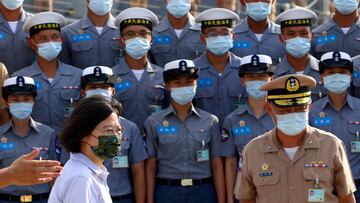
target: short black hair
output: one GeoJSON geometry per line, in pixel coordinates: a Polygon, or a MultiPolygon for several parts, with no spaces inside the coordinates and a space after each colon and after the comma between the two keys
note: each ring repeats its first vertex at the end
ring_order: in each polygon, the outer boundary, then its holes
{"type": "Polygon", "coordinates": [[[66,120],[65,125],[63,129],[60,134],[60,140],[63,147],[70,152],[75,153],[81,152],[81,140],[85,137],[89,135],[98,124],[110,116],[114,112],[120,115],[121,107],[116,100],[108,100],[101,96],[90,96],[92,97],[82,99],[77,105],[70,117],[66,120]]]}

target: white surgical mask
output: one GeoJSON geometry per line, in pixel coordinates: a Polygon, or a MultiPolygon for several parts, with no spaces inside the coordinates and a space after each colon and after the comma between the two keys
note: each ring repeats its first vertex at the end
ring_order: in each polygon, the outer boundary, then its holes
{"type": "Polygon", "coordinates": [[[38,44],[38,54],[43,58],[48,61],[52,61],[53,59],[57,58],[60,53],[62,49],[62,42],[45,42],[47,43],[42,43],[38,44]]]}
{"type": "Polygon", "coordinates": [[[286,135],[291,136],[295,136],[299,134],[305,129],[308,124],[308,116],[309,112],[297,112],[293,113],[279,115],[276,115],[277,123],[277,128],[286,135]]]}
{"type": "Polygon", "coordinates": [[[3,6],[10,10],[15,10],[21,6],[23,4],[23,0],[2,0],[2,2],[3,6]]]}
{"type": "Polygon", "coordinates": [[[102,16],[110,12],[113,4],[113,0],[89,0],[89,6],[88,4],[89,9],[95,13],[96,15],[101,16],[102,16]]]}
{"type": "Polygon", "coordinates": [[[171,98],[177,103],[181,105],[184,105],[190,102],[191,102],[194,97],[196,93],[196,89],[195,86],[185,86],[187,87],[171,88],[171,98]]]}

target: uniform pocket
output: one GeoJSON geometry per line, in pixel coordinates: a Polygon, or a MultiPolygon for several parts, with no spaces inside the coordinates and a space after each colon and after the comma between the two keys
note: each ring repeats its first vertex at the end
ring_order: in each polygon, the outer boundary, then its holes
{"type": "Polygon", "coordinates": [[[60,91],[60,95],[63,100],[70,101],[72,99],[74,101],[78,101],[80,98],[80,93],[79,89],[63,89],[60,91]]]}
{"type": "Polygon", "coordinates": [[[76,52],[87,51],[91,49],[92,49],[93,45],[92,46],[92,42],[86,41],[88,42],[81,42],[73,43],[71,44],[72,50],[74,50],[76,52]]]}
{"type": "Polygon", "coordinates": [[[279,189],[280,175],[279,171],[275,170],[271,170],[271,171],[262,172],[258,171],[258,173],[253,175],[253,180],[257,190],[257,194],[259,198],[260,202],[272,203],[276,203],[280,202],[280,196],[281,191],[279,189]]]}

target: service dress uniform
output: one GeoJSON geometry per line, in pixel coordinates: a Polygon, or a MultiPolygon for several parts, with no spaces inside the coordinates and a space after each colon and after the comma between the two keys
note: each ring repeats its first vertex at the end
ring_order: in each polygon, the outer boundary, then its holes
{"type": "MultiPolygon", "coordinates": [[[[32,77],[35,81],[38,94],[35,101],[32,117],[37,121],[45,124],[51,127],[57,132],[59,132],[63,125],[64,119],[68,117],[72,111],[75,103],[80,99],[80,86],[81,70],[72,66],[66,64],[58,60],[58,66],[54,78],[50,79],[45,75],[37,60],[30,66],[24,68],[12,74],[15,76],[25,76],[32,77]]],[[[51,27],[55,29],[58,29],[65,24],[65,18],[59,14],[51,12],[44,12],[35,15],[26,22],[23,29],[28,32],[34,30],[38,32],[45,29],[50,29],[46,27],[51,27]]]]}
{"type": "Polygon", "coordinates": [[[104,164],[107,168],[109,173],[108,179],[108,183],[110,191],[111,196],[114,203],[130,203],[134,202],[133,197],[133,192],[131,175],[130,170],[131,165],[136,164],[147,159],[148,156],[145,147],[142,135],[136,124],[120,116],[119,122],[124,130],[123,133],[121,150],[120,154],[112,159],[104,161],[104,164]]]}
{"type": "MultiPolygon", "coordinates": [[[[285,75],[294,74],[300,74],[307,75],[313,77],[317,81],[317,85],[312,91],[312,100],[315,101],[322,97],[326,95],[326,91],[320,79],[319,68],[319,61],[312,55],[308,54],[309,60],[303,72],[296,72],[295,67],[289,63],[287,56],[284,57],[279,64],[275,67],[275,71],[274,75],[276,79],[277,78],[285,75]]],[[[281,27],[298,26],[311,26],[311,22],[316,21],[317,17],[313,12],[305,9],[295,8],[280,14],[275,21],[281,23],[281,27]]]]}
{"type": "MultiPolygon", "coordinates": [[[[166,106],[166,93],[163,80],[163,68],[153,64],[147,59],[147,62],[139,79],[135,73],[136,70],[129,65],[126,60],[126,57],[129,57],[135,59],[130,53],[126,53],[125,57],[121,59],[117,65],[112,68],[113,70],[116,82],[115,85],[115,98],[122,103],[123,108],[122,112],[122,116],[136,123],[139,129],[142,129],[144,124],[145,119],[153,113],[158,112],[166,106]]],[[[147,9],[134,7],[135,8],[129,8],[120,13],[116,18],[116,24],[120,27],[121,31],[128,26],[137,25],[146,27],[146,29],[152,30],[158,23],[158,19],[154,13],[147,9]]],[[[135,38],[127,40],[137,40],[135,38]]]]}
{"type": "MultiPolygon", "coordinates": [[[[145,123],[145,132],[148,154],[150,158],[156,158],[157,162],[156,183],[155,187],[154,202],[192,203],[199,202],[216,203],[216,198],[215,191],[213,183],[211,163],[212,159],[220,157],[220,140],[218,119],[213,115],[192,106],[188,115],[184,121],[180,121],[172,103],[169,107],[148,117],[145,123]]],[[[178,60],[166,64],[164,70],[164,79],[174,77],[178,74],[198,76],[199,69],[195,67],[193,62],[188,60],[178,60]]]]}
{"type": "MultiPolygon", "coordinates": [[[[355,182],[356,186],[360,185],[360,172],[359,168],[360,164],[360,158],[358,154],[360,150],[360,100],[347,94],[344,106],[338,111],[334,107],[329,96],[327,96],[313,103],[310,111],[309,120],[310,125],[317,128],[331,133],[335,135],[343,141],[346,149],[355,182]]],[[[333,52],[329,53],[325,53],[321,58],[323,62],[323,69],[334,67],[340,67],[349,68],[352,73],[352,66],[350,56],[340,52],[341,56],[343,56],[341,61],[334,61],[333,56],[333,52]]],[[[357,191],[355,195],[360,201],[360,195],[357,191]]]]}
{"type": "Polygon", "coordinates": [[[353,68],[354,68],[352,76],[352,81],[349,94],[357,98],[360,98],[360,55],[358,55],[352,58],[353,64],[353,68]]]}
{"type": "Polygon", "coordinates": [[[30,65],[36,60],[35,53],[28,45],[28,37],[29,37],[28,33],[24,32],[22,28],[26,20],[32,16],[31,14],[23,10],[20,18],[17,22],[15,31],[12,30],[8,22],[4,16],[0,12],[0,61],[5,64],[8,69],[9,75],[16,71],[22,68],[30,65]]]}
{"type": "MultiPolygon", "coordinates": [[[[267,113],[265,108],[259,117],[257,117],[247,101],[245,104],[241,105],[234,111],[227,116],[224,121],[221,134],[222,152],[223,157],[239,157],[239,163],[238,168],[241,168],[242,155],[242,151],[245,145],[257,136],[263,134],[268,131],[274,128],[274,124],[272,119],[267,113]]],[[[273,75],[273,71],[272,61],[270,56],[262,55],[250,55],[242,58],[242,62],[240,68],[239,74],[242,78],[245,74],[266,74],[273,75]]]]}
{"type": "Polygon", "coordinates": [[[171,24],[167,16],[164,17],[160,22],[158,26],[154,28],[153,33],[153,39],[152,46],[150,50],[151,56],[157,66],[163,67],[167,63],[181,58],[186,59],[192,60],[196,58],[202,54],[206,49],[205,45],[200,42],[200,38],[201,32],[200,26],[196,24],[194,17],[190,14],[188,14],[188,20],[180,36],[178,37],[173,26],[171,24]]]}
{"type": "Polygon", "coordinates": [[[313,30],[314,37],[312,43],[313,53],[316,58],[320,59],[323,54],[330,51],[342,51],[347,53],[353,57],[359,55],[360,49],[360,38],[358,37],[360,33],[360,19],[353,23],[347,32],[345,33],[339,25],[338,26],[332,17],[326,22],[320,25],[313,30]]]}
{"type": "Polygon", "coordinates": [[[95,26],[87,15],[80,20],[64,27],[61,32],[63,39],[64,37],[63,51],[61,54],[60,59],[66,63],[79,68],[83,69],[90,66],[99,65],[110,67],[112,67],[118,63],[121,56],[121,52],[119,44],[119,37],[120,33],[119,30],[115,24],[115,18],[111,15],[110,15],[107,23],[100,34],[98,32],[95,26]]]}
{"type": "Polygon", "coordinates": [[[233,28],[234,36],[234,46],[230,51],[239,57],[243,57],[248,55],[257,54],[262,54],[266,55],[271,56],[274,65],[278,64],[285,55],[285,50],[284,45],[280,42],[279,38],[280,30],[280,26],[269,20],[268,21],[268,29],[262,34],[260,39],[257,38],[257,34],[254,33],[249,26],[248,22],[246,18],[233,28]]]}
{"type": "MultiPolygon", "coordinates": [[[[196,67],[200,68],[200,76],[197,82],[197,93],[194,100],[194,105],[197,107],[215,115],[219,118],[221,124],[227,115],[231,113],[239,104],[244,103],[242,99],[246,95],[244,87],[241,84],[238,75],[241,59],[229,51],[227,51],[228,56],[228,60],[223,73],[218,73],[215,68],[210,62],[206,52],[196,59],[194,61],[196,67]]],[[[231,11],[224,9],[216,8],[207,10],[201,13],[196,17],[196,21],[202,24],[202,28],[211,27],[223,26],[228,28],[232,28],[232,22],[237,22],[239,19],[237,15],[231,11]]]]}
{"type": "MultiPolygon", "coordinates": [[[[245,146],[243,153],[243,164],[239,181],[239,188],[236,192],[240,200],[253,200],[260,203],[264,202],[281,203],[325,202],[330,203],[334,202],[339,202],[338,195],[347,196],[356,191],[345,149],[342,141],[332,134],[312,127],[305,123],[301,132],[294,136],[299,136],[304,131],[302,142],[296,148],[295,154],[291,154],[282,145],[277,131],[282,127],[279,123],[280,115],[276,115],[277,119],[277,127],[270,131],[252,140],[249,144],[245,146]]],[[[279,78],[265,84],[260,89],[264,91],[268,91],[268,100],[274,105],[284,108],[291,107],[306,106],[311,103],[311,96],[310,89],[316,85],[315,80],[310,77],[301,75],[287,75],[279,78]]],[[[288,113],[281,115],[295,115],[292,113],[288,113]]],[[[298,118],[294,116],[293,119],[298,120],[298,118]]],[[[284,132],[284,128],[280,131],[284,132]]]]}
{"type": "MultiPolygon", "coordinates": [[[[38,148],[40,152],[39,156],[35,159],[46,160],[55,160],[55,145],[56,135],[54,130],[44,124],[34,121],[31,117],[27,117],[29,124],[28,129],[25,135],[18,134],[14,122],[11,120],[0,127],[0,168],[4,168],[10,166],[15,160],[21,156],[32,152],[34,148],[38,148]]],[[[31,202],[46,203],[50,192],[50,186],[47,184],[37,184],[39,185],[25,186],[10,186],[0,189],[0,203],[15,202],[31,202]]],[[[20,95],[30,94],[36,97],[36,89],[34,81],[31,78],[19,76],[20,77],[15,77],[5,80],[3,88],[3,95],[9,95],[16,94],[20,95]]]]}

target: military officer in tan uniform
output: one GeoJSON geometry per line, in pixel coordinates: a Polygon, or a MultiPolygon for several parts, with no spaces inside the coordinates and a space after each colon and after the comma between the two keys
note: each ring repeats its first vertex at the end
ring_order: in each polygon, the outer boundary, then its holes
{"type": "Polygon", "coordinates": [[[332,134],[309,126],[308,117],[311,100],[311,89],[317,84],[313,78],[303,75],[287,75],[274,80],[263,85],[260,90],[268,92],[268,101],[267,110],[273,119],[276,125],[274,129],[254,139],[243,150],[243,164],[239,181],[239,188],[235,192],[241,203],[302,203],[306,202],[349,203],[355,202],[353,192],[356,190],[344,146],[342,141],[332,134]]]}

